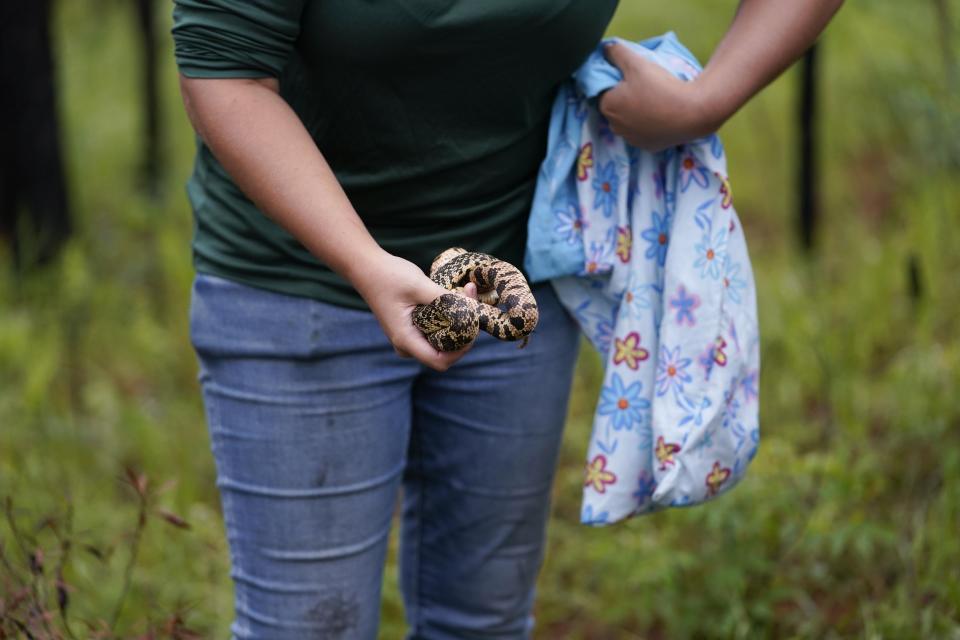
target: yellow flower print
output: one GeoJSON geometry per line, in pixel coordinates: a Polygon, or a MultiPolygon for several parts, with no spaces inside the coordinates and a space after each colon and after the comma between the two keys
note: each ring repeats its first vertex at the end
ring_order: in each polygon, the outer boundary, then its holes
{"type": "Polygon", "coordinates": [[[731,473],[730,468],[725,468],[721,467],[719,461],[714,463],[712,470],[711,470],[706,477],[706,483],[709,495],[716,495],[721,484],[728,479],[731,473]]]}
{"type": "Polygon", "coordinates": [[[717,336],[713,350],[713,358],[715,363],[720,366],[725,366],[727,363],[727,356],[724,350],[727,346],[727,342],[721,336],[717,336]]]}
{"type": "Polygon", "coordinates": [[[605,456],[601,454],[597,454],[586,466],[584,486],[586,487],[590,486],[599,493],[604,493],[606,486],[615,483],[617,479],[614,473],[606,470],[606,465],[607,461],[605,456]]]}
{"type": "Polygon", "coordinates": [[[623,339],[615,338],[614,343],[615,350],[613,361],[615,365],[625,363],[631,370],[636,370],[641,362],[649,358],[649,351],[639,346],[641,338],[637,332],[629,332],[623,339]]]}
{"type": "Polygon", "coordinates": [[[579,181],[583,181],[587,180],[589,171],[594,165],[592,142],[588,142],[581,148],[577,163],[577,178],[579,181]]]}
{"type": "Polygon", "coordinates": [[[675,454],[679,452],[681,448],[677,443],[665,443],[663,436],[659,436],[655,448],[655,454],[660,464],[660,470],[666,470],[667,466],[675,464],[675,454]]]}
{"type": "Polygon", "coordinates": [[[728,177],[722,176],[718,173],[717,176],[721,182],[720,192],[723,197],[721,202],[721,206],[723,209],[727,209],[731,207],[733,202],[732,187],[728,177]]]}
{"type": "Polygon", "coordinates": [[[632,235],[629,227],[617,227],[617,243],[615,252],[623,263],[627,263],[630,259],[632,244],[632,235]]]}

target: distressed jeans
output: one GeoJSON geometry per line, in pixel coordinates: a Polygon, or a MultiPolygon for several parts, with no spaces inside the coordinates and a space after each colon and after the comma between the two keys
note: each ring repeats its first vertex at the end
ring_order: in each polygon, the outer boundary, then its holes
{"type": "Polygon", "coordinates": [[[195,279],[191,310],[191,337],[200,362],[200,377],[225,520],[235,592],[234,638],[276,640],[347,639],[373,640],[377,636],[382,578],[392,517],[401,493],[400,577],[410,640],[522,639],[530,637],[535,580],[542,561],[550,495],[580,333],[547,285],[534,288],[542,318],[526,349],[482,334],[468,353],[447,372],[439,373],[396,355],[371,313],[253,288],[202,273],[195,279]]]}

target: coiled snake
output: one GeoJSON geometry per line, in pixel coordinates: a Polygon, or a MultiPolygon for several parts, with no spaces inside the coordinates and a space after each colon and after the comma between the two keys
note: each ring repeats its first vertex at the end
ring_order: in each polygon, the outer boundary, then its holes
{"type": "Polygon", "coordinates": [[[478,301],[458,293],[443,294],[427,305],[416,305],[412,322],[424,333],[431,346],[442,351],[454,351],[464,348],[474,340],[481,329],[502,340],[512,341],[523,340],[521,348],[525,345],[539,318],[537,303],[524,276],[517,268],[510,264],[486,254],[467,251],[461,248],[450,248],[438,255],[431,264],[430,279],[451,291],[461,291],[469,281],[477,285],[478,301]]]}

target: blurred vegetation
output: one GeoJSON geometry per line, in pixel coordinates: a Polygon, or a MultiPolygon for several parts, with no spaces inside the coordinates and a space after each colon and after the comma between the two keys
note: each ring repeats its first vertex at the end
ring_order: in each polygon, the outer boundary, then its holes
{"type": "MultiPolygon", "coordinates": [[[[960,99],[955,58],[960,49],[942,15],[960,16],[958,2],[865,0],[848,3],[821,40],[823,208],[816,255],[806,259],[797,248],[794,194],[796,77],[790,72],[744,109],[724,129],[737,205],[747,234],[758,282],[762,334],[761,445],[749,475],[734,492],[709,505],[647,516],[612,527],[592,530],[578,524],[582,466],[599,380],[599,362],[586,348],[582,353],[555,492],[549,549],[539,583],[536,638],[960,638],[960,148],[960,99]]],[[[150,195],[140,188],[137,33],[133,3],[60,0],[55,25],[64,141],[77,230],[57,264],[19,279],[0,247],[0,495],[10,499],[0,539],[9,567],[0,566],[0,611],[11,611],[24,599],[48,603],[39,625],[52,625],[65,605],[76,637],[195,637],[226,637],[232,606],[227,553],[187,326],[192,225],[183,187],[191,162],[193,139],[179,102],[169,39],[163,39],[161,109],[168,171],[150,195]],[[27,575],[28,592],[17,605],[11,574],[27,575]]],[[[635,39],[672,29],[704,60],[719,39],[737,2],[624,2],[610,33],[635,39]]],[[[402,638],[402,613],[392,552],[385,583],[382,638],[402,638]]],[[[158,3],[162,26],[167,24],[168,3],[158,3]]]]}

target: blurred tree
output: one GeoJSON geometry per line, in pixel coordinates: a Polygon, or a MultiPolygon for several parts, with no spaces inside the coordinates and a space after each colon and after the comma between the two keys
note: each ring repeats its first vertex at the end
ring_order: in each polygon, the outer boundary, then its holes
{"type": "Polygon", "coordinates": [[[45,262],[54,256],[71,231],[67,192],[62,163],[54,81],[54,69],[49,28],[50,0],[3,0],[0,4],[0,83],[4,88],[0,102],[0,138],[3,142],[0,151],[0,236],[5,236],[11,244],[16,264],[25,267],[45,262]]]}
{"type": "Polygon", "coordinates": [[[153,0],[136,0],[136,7],[141,46],[142,58],[141,80],[142,84],[143,134],[142,161],[143,178],[148,192],[155,194],[158,189],[162,161],[160,143],[160,121],[161,121],[157,66],[157,41],[155,11],[155,4],[153,0]]]}
{"type": "Polygon", "coordinates": [[[947,0],[933,0],[936,10],[941,52],[943,57],[945,73],[951,88],[955,87],[957,80],[957,65],[953,50],[954,36],[950,7],[947,0]]]}

